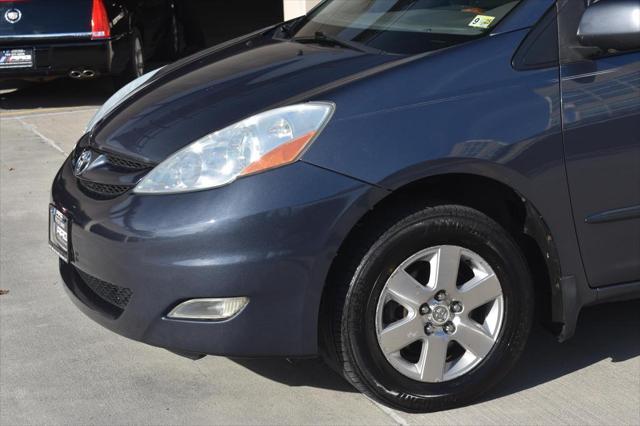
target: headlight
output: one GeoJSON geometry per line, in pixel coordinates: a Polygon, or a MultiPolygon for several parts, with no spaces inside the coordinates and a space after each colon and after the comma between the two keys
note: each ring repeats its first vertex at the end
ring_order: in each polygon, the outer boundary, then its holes
{"type": "Polygon", "coordinates": [[[171,156],[155,168],[137,185],[134,192],[140,194],[178,193],[208,189],[222,186],[230,183],[239,177],[260,172],[295,162],[318,135],[328,121],[334,110],[333,104],[316,102],[312,102],[275,109],[262,113],[199,139],[171,156]]]}
{"type": "Polygon", "coordinates": [[[120,89],[106,101],[93,117],[87,126],[85,132],[92,130],[96,124],[116,107],[134,91],[143,85],[159,72],[163,68],[160,68],[143,75],[132,81],[120,89]]]}

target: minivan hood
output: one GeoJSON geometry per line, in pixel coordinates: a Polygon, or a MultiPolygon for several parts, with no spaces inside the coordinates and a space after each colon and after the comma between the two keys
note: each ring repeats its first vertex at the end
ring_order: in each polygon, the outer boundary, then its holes
{"type": "Polygon", "coordinates": [[[256,43],[252,41],[232,44],[223,49],[214,48],[163,69],[147,86],[135,93],[114,110],[95,130],[90,141],[96,148],[110,152],[119,153],[153,163],[161,162],[174,152],[208,134],[262,111],[285,104],[295,97],[297,101],[311,99],[312,94],[318,99],[318,88],[399,58],[389,55],[366,54],[351,50],[270,39],[256,43]]]}

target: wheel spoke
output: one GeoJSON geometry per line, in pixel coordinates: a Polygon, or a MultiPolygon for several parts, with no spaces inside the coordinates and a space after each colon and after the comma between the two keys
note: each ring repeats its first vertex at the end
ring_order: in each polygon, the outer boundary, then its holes
{"type": "Polygon", "coordinates": [[[417,317],[410,318],[406,318],[390,325],[381,332],[379,338],[380,344],[384,353],[387,354],[391,354],[396,352],[424,337],[424,331],[422,321],[417,317]]]}
{"type": "Polygon", "coordinates": [[[460,322],[457,326],[456,332],[453,338],[463,347],[478,357],[482,358],[486,356],[494,345],[494,341],[492,337],[478,324],[471,320],[467,319],[460,322]]]}
{"type": "Polygon", "coordinates": [[[471,280],[460,288],[460,295],[466,308],[470,311],[496,299],[502,295],[502,291],[500,283],[496,275],[494,273],[481,278],[471,280]]]}
{"type": "Polygon", "coordinates": [[[407,305],[415,309],[416,309],[429,298],[430,292],[409,274],[403,270],[398,270],[389,279],[387,286],[390,295],[396,302],[402,305],[407,305]]]}
{"type": "Polygon", "coordinates": [[[446,336],[434,334],[428,337],[424,342],[418,366],[418,370],[422,381],[431,382],[441,382],[443,378],[446,360],[448,344],[448,340],[446,336]]]}
{"type": "Polygon", "coordinates": [[[438,290],[445,290],[454,293],[457,291],[457,287],[456,287],[460,261],[460,248],[453,246],[446,246],[438,249],[437,255],[432,263],[433,273],[433,280],[434,288],[438,290]]]}

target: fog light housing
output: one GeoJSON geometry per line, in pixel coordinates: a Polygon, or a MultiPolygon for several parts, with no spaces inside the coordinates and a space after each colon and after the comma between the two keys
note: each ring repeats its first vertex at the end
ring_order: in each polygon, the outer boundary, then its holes
{"type": "Polygon", "coordinates": [[[178,305],[168,314],[168,318],[174,319],[189,320],[218,321],[232,318],[241,312],[248,303],[249,299],[245,297],[235,297],[233,298],[216,298],[194,299],[188,300],[178,305]]]}

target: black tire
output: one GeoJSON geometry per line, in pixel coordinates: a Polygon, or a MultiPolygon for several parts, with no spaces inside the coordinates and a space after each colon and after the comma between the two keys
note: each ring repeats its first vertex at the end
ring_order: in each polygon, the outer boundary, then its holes
{"type": "Polygon", "coordinates": [[[138,29],[134,28],[129,38],[129,56],[126,67],[123,72],[113,78],[114,87],[118,88],[121,87],[145,73],[144,44],[140,33],[138,29]]]}
{"type": "Polygon", "coordinates": [[[499,224],[480,212],[466,207],[451,205],[444,205],[424,209],[387,222],[378,238],[369,239],[363,238],[349,249],[351,261],[344,263],[340,273],[332,278],[338,280],[328,296],[329,303],[324,303],[325,314],[329,316],[328,330],[321,331],[329,364],[335,367],[360,391],[390,406],[411,412],[427,412],[453,408],[470,403],[485,393],[506,375],[522,353],[531,327],[534,310],[534,298],[532,280],[525,260],[516,242],[499,224]],[[455,245],[474,251],[489,263],[501,283],[504,303],[504,321],[495,345],[484,359],[469,372],[455,379],[438,383],[425,383],[411,379],[401,374],[388,362],[378,344],[375,326],[375,315],[378,298],[389,276],[405,259],[426,248],[443,245],[455,245]]]}

